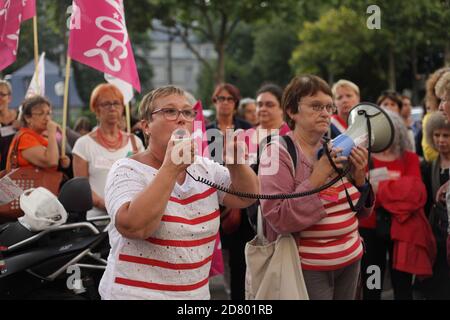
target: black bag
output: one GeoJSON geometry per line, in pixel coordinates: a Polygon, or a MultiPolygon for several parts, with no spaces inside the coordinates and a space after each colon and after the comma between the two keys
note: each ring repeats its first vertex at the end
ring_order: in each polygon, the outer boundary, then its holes
{"type": "MultiPolygon", "coordinates": [[[[448,213],[446,205],[444,203],[438,202],[433,201],[431,208],[429,212],[428,217],[429,222],[434,234],[437,243],[445,244],[447,239],[448,231],[448,213]]],[[[439,162],[440,164],[440,156],[435,160],[431,163],[431,189],[433,200],[436,196],[437,192],[441,185],[440,176],[439,172],[440,170],[439,162]]]]}
{"type": "MultiPolygon", "coordinates": [[[[257,216],[258,208],[260,204],[259,200],[258,200],[250,206],[245,209],[250,224],[254,231],[257,232],[257,216]]],[[[293,140],[288,136],[280,136],[286,144],[288,152],[293,162],[294,170],[297,164],[297,155],[295,146],[293,140]]],[[[264,143],[259,146],[257,152],[257,162],[250,166],[258,176],[258,171],[260,160],[260,152],[264,146],[270,143],[273,136],[269,135],[265,139],[264,143]]]]}
{"type": "Polygon", "coordinates": [[[382,207],[380,207],[376,209],[376,227],[375,231],[377,238],[381,239],[386,240],[386,241],[391,240],[391,234],[390,234],[392,218],[391,213],[382,207]]]}
{"type": "Polygon", "coordinates": [[[428,219],[431,227],[435,236],[437,243],[446,243],[447,238],[448,234],[448,214],[446,206],[440,203],[434,203],[430,211],[428,219]]]}

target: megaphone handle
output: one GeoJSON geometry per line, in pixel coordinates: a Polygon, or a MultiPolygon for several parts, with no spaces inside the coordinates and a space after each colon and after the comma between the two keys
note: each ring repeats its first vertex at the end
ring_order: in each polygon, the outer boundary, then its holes
{"type": "MultiPolygon", "coordinates": [[[[370,165],[371,161],[371,152],[372,146],[371,148],[372,142],[371,143],[372,138],[371,133],[372,135],[371,127],[371,123],[369,119],[369,117],[366,112],[365,115],[367,124],[368,134],[368,162],[370,165]]],[[[369,184],[370,182],[370,170],[368,170],[368,177],[367,177],[369,184]]]]}
{"type": "Polygon", "coordinates": [[[331,157],[330,150],[329,151],[327,143],[325,140],[323,143],[323,148],[324,152],[326,155],[330,163],[336,172],[340,175],[342,175],[343,171],[337,167],[331,157]]]}

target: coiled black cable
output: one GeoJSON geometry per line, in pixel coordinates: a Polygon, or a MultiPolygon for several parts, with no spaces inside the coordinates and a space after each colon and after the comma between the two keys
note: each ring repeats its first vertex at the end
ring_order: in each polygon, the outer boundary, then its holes
{"type": "MultiPolygon", "coordinates": [[[[348,174],[350,170],[350,166],[348,166],[343,170],[337,168],[331,158],[328,147],[326,141],[323,144],[324,150],[330,162],[335,170],[338,174],[337,176],[327,183],[320,187],[307,191],[290,194],[257,194],[235,191],[217,184],[202,177],[193,177],[186,168],[185,172],[194,180],[209,186],[223,192],[243,198],[260,199],[268,200],[283,199],[289,199],[303,197],[318,193],[330,187],[336,183],[348,174]]],[[[359,110],[358,113],[360,115],[364,115],[366,118],[367,127],[368,131],[368,158],[370,162],[371,150],[371,123],[369,119],[379,114],[372,115],[368,115],[365,110],[359,110]]]]}
{"type": "Polygon", "coordinates": [[[347,175],[350,169],[348,166],[343,172],[334,178],[329,182],[318,188],[303,192],[296,193],[290,194],[258,194],[246,193],[232,190],[219,185],[208,180],[202,177],[198,177],[196,178],[190,174],[186,168],[186,172],[193,180],[200,182],[218,190],[223,192],[243,198],[260,199],[268,200],[283,199],[288,199],[308,196],[322,191],[328,188],[333,185],[340,180],[343,176],[347,175]]]}

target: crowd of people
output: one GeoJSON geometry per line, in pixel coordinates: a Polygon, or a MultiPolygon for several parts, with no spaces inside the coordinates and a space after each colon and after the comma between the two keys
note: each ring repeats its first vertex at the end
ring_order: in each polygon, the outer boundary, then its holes
{"type": "Polygon", "coordinates": [[[446,203],[450,203],[449,181],[450,159],[450,67],[438,70],[428,78],[424,103],[427,112],[421,123],[413,122],[411,98],[390,90],[382,92],[376,102],[390,118],[394,128],[393,142],[387,150],[369,155],[366,146],[355,146],[348,157],[342,156],[338,148],[331,149],[330,159],[325,154],[318,156],[324,140],[333,139],[347,130],[350,110],[364,99],[357,84],[343,78],[332,85],[314,75],[295,76],[284,89],[272,83],[263,84],[252,97],[242,98],[238,87],[228,83],[218,84],[211,96],[216,118],[207,124],[206,138],[210,144],[226,144],[227,131],[252,130],[250,140],[259,145],[260,168],[278,162],[278,171],[271,175],[258,173],[245,162],[227,161],[227,154],[214,149],[208,157],[199,155],[191,140],[176,141],[173,133],[180,129],[191,134],[197,114],[191,94],[180,88],[170,85],[152,90],[143,97],[139,107],[139,121],[130,134],[125,131],[124,121],[125,103],[121,91],[112,84],[100,84],[92,90],[89,106],[97,121],[93,124],[85,117],[78,118],[73,129],[66,128],[68,147],[61,150],[62,129],[52,118],[52,104],[44,97],[36,96],[25,99],[19,111],[10,107],[12,89],[8,81],[0,80],[0,170],[9,169],[13,160],[21,167],[32,166],[65,172],[66,177],[88,177],[92,191],[93,207],[87,217],[108,216],[111,222],[108,229],[111,248],[106,269],[98,290],[103,299],[210,299],[208,283],[215,244],[219,234],[226,265],[226,280],[232,300],[243,300],[245,296],[246,271],[245,246],[255,235],[254,223],[246,210],[255,200],[229,194],[195,181],[189,171],[224,187],[245,193],[288,194],[306,191],[322,186],[337,176],[337,170],[349,166],[348,174],[324,192],[300,198],[260,201],[264,233],[269,241],[274,241],[279,234],[293,234],[297,244],[305,283],[310,299],[381,299],[385,274],[388,269],[395,299],[450,299],[449,221],[446,203]],[[380,268],[381,286],[368,286],[371,266],[380,268]],[[293,160],[279,136],[284,136],[294,143],[297,162],[293,160]],[[174,161],[173,152],[192,160],[187,163],[174,161]],[[17,158],[11,159],[14,147],[18,151],[17,158]],[[271,152],[277,147],[281,153],[271,152]]]}

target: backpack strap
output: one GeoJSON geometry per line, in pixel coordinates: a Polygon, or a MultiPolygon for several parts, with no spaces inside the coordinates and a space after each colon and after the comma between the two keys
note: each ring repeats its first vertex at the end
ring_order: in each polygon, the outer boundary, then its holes
{"type": "MultiPolygon", "coordinates": [[[[284,141],[286,144],[287,150],[291,158],[293,166],[293,172],[295,175],[295,171],[297,164],[297,153],[295,145],[293,141],[289,136],[285,135],[286,136],[280,136],[284,141]]],[[[257,175],[258,171],[258,170],[260,162],[261,151],[265,146],[270,144],[274,136],[270,135],[264,139],[264,140],[257,150],[257,161],[255,165],[255,171],[257,175]]]]}
{"type": "Polygon", "coordinates": [[[293,165],[294,173],[295,175],[295,171],[297,164],[297,153],[295,145],[293,141],[289,136],[285,135],[280,137],[286,142],[287,150],[291,158],[293,165]]]}

